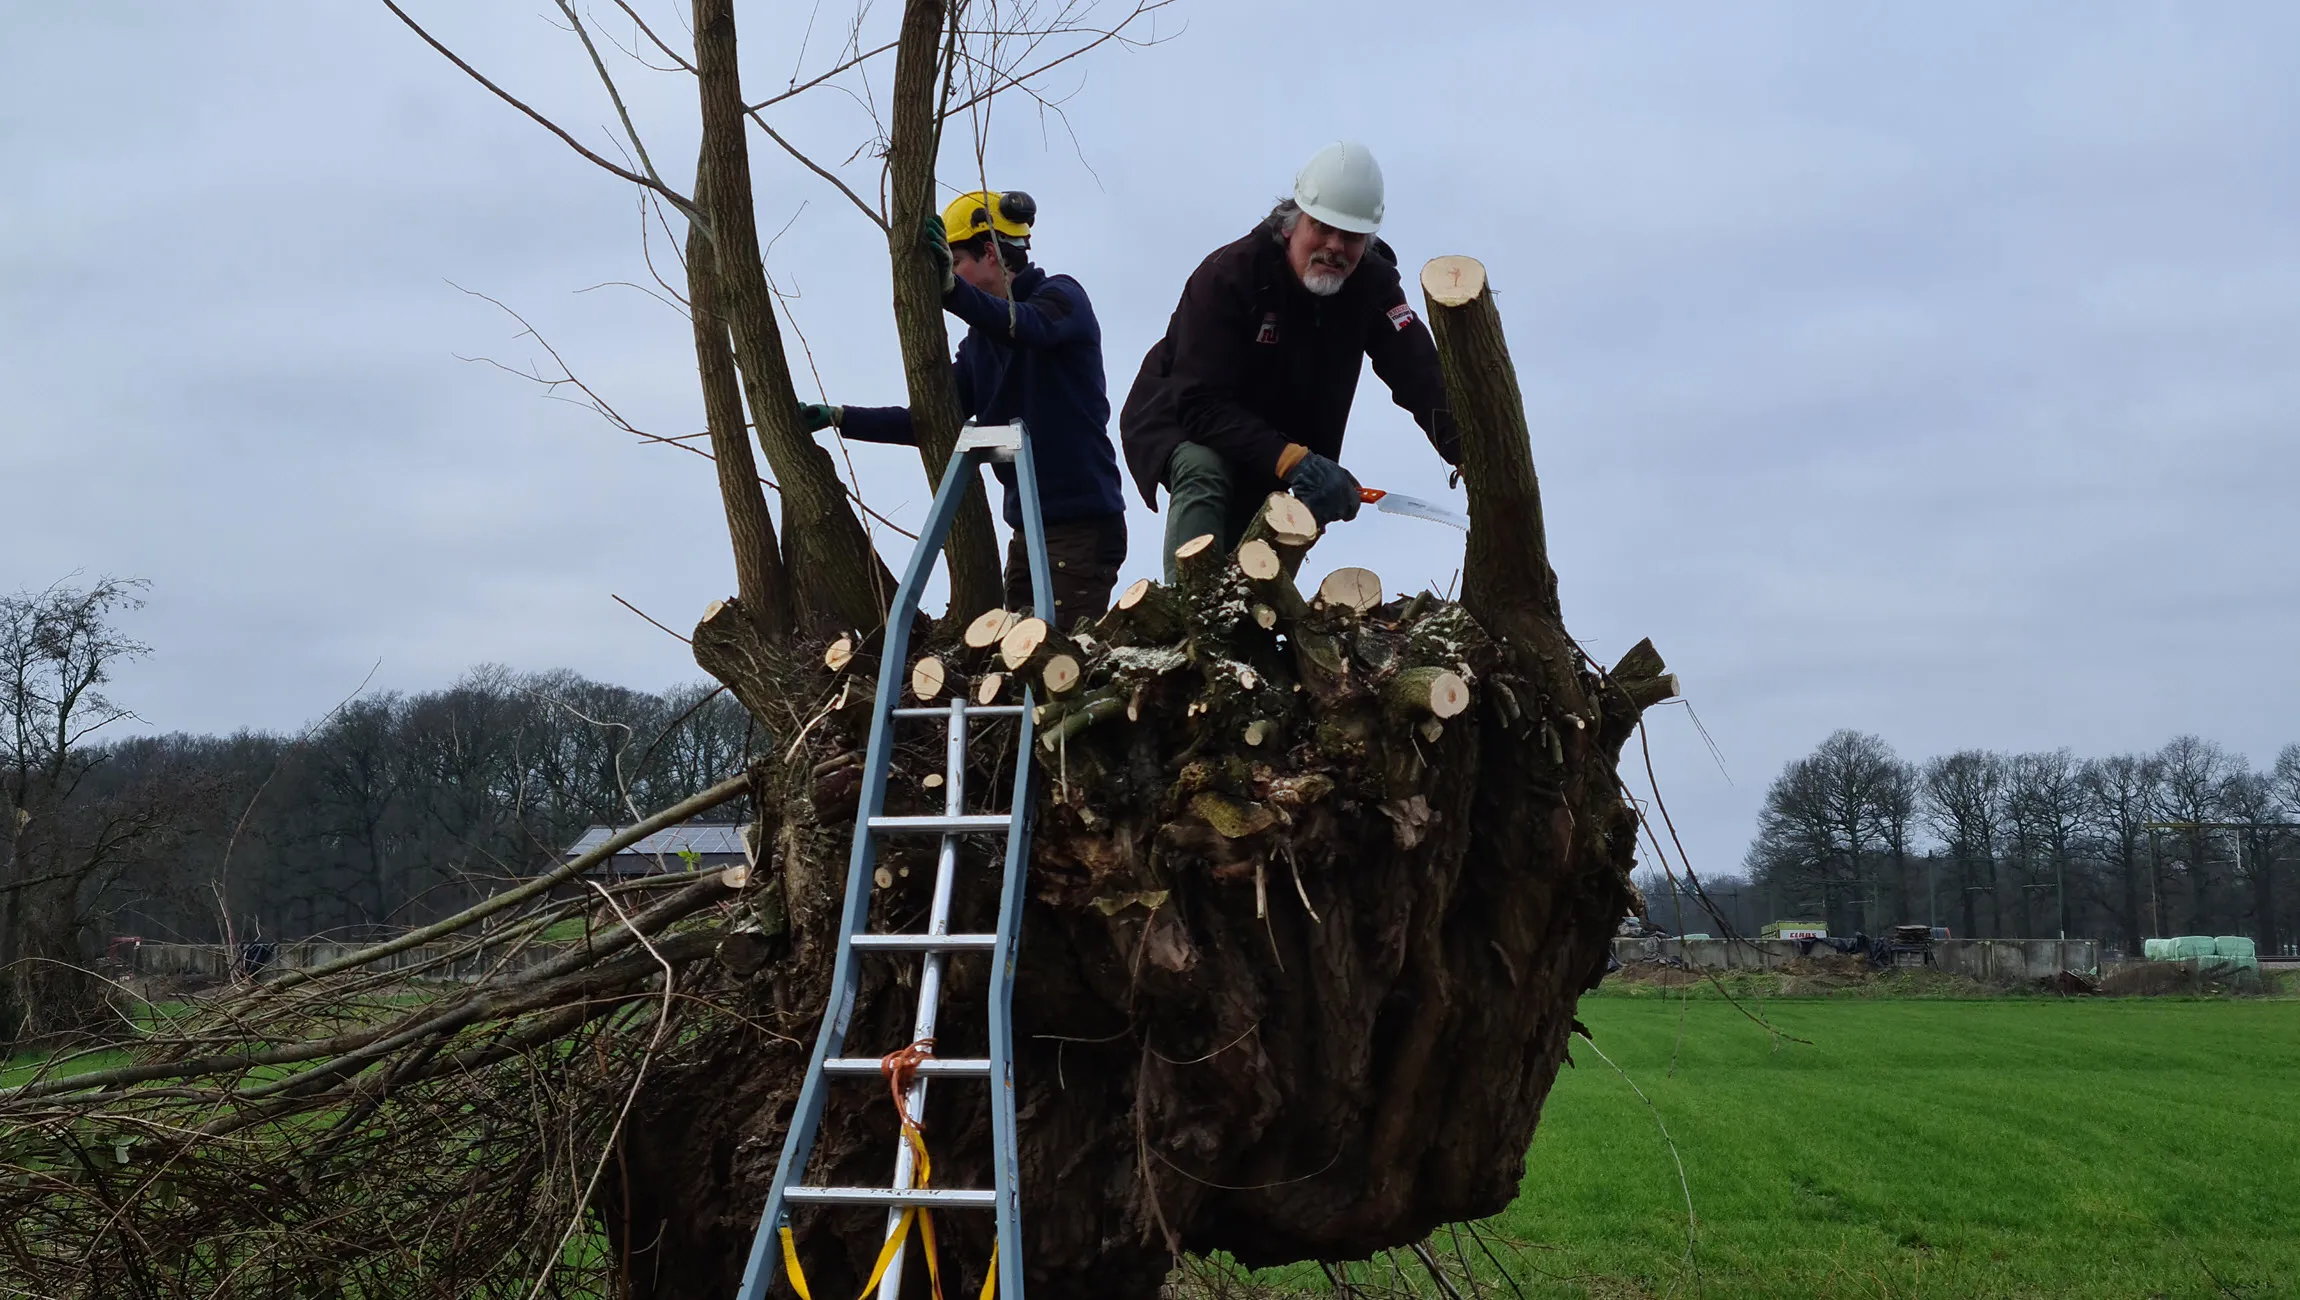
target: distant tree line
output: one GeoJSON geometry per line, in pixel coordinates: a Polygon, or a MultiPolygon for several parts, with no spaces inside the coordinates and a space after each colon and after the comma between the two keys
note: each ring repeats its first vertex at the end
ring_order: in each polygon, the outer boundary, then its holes
{"type": "Polygon", "coordinates": [[[1783,769],[1771,784],[1741,875],[1703,882],[1723,921],[1660,883],[1667,908],[1654,910],[1655,922],[1671,929],[1672,910],[1688,918],[1683,928],[1753,930],[1767,919],[1825,920],[1832,933],[1877,932],[1892,924],[1936,923],[1966,937],[2090,937],[2136,953],[2143,938],[2179,934],[2241,934],[2273,953],[2300,936],[2300,897],[2281,883],[2286,866],[2300,855],[2300,744],[2285,747],[2269,771],[2195,735],[2177,737],[2154,752],[2081,759],[2068,749],[2016,754],[1969,750],[1909,763],[1876,735],[1843,729],[1783,769]]]}
{"type": "Polygon", "coordinates": [[[525,673],[484,665],[445,690],[355,698],[299,737],[247,731],[228,736],[173,735],[115,741],[102,757],[116,782],[198,787],[201,796],[132,879],[149,886],[124,897],[111,931],[172,940],[219,941],[228,914],[235,938],[367,937],[436,919],[554,861],[588,824],[628,824],[740,771],[746,753],[748,717],[730,696],[698,685],[654,693],[600,683],[566,671],[525,673]]]}
{"type": "Polygon", "coordinates": [[[740,771],[753,740],[748,714],[725,693],[699,684],[656,693],[603,684],[566,671],[524,672],[484,665],[445,690],[357,695],[298,734],[120,736],[134,715],[105,692],[117,668],[146,650],[117,631],[117,618],[140,604],[140,583],[112,580],[0,597],[0,964],[0,1030],[63,1028],[100,1007],[101,993],[83,973],[117,936],[200,942],[370,937],[440,917],[551,862],[591,823],[628,823],[740,771]]]}

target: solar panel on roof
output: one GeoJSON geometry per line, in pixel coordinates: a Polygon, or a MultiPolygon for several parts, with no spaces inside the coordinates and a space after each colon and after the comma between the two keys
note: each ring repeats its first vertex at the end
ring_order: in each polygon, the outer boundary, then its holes
{"type": "MultiPolygon", "coordinates": [[[[656,832],[619,851],[616,857],[672,855],[688,852],[704,855],[742,855],[744,851],[741,837],[743,828],[741,824],[689,824],[656,832]]],[[[594,825],[566,850],[566,857],[578,856],[604,845],[618,828],[594,825]]]]}

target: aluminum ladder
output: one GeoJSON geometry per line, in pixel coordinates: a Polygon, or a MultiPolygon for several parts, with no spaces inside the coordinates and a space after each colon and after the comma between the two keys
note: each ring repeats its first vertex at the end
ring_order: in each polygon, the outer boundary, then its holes
{"type": "MultiPolygon", "coordinates": [[[[900,708],[911,630],[922,589],[967,489],[985,463],[1013,464],[1037,616],[1053,622],[1050,570],[1035,474],[1025,427],[1019,419],[1008,426],[966,426],[938,489],[888,616],[852,847],[831,995],[748,1259],[738,1300],[764,1300],[782,1261],[781,1231],[793,1206],[824,1205],[884,1209],[890,1237],[906,1208],[988,1210],[995,1214],[997,1293],[1001,1300],[1024,1300],[1010,1009],[1030,838],[1034,694],[1025,682],[1020,705],[975,706],[961,689],[945,707],[900,708]],[[898,1132],[893,1179],[888,1187],[816,1187],[800,1183],[824,1112],[827,1082],[883,1083],[880,1058],[841,1056],[859,985],[858,957],[921,956],[913,1042],[935,1035],[945,961],[954,952],[990,953],[989,1057],[978,1059],[930,1059],[921,1063],[904,1097],[911,1115],[923,1117],[927,1084],[936,1076],[984,1080],[989,1083],[994,1185],[989,1189],[911,1188],[914,1153],[898,1132]],[[878,843],[886,836],[940,837],[927,929],[923,933],[877,934],[867,931],[878,843]],[[940,717],[948,726],[944,813],[938,816],[887,816],[883,813],[896,722],[940,717]],[[952,934],[947,930],[961,836],[1003,835],[1003,870],[997,926],[993,934],[952,934]],[[1005,815],[965,813],[966,736],[970,719],[1012,718],[1018,730],[1010,809],[1005,815]]],[[[879,1300],[897,1300],[907,1245],[893,1259],[879,1286],[879,1300]]]]}

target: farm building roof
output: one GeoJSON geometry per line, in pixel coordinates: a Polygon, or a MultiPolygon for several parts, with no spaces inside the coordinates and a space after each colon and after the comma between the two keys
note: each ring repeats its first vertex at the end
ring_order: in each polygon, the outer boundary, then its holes
{"type": "MultiPolygon", "coordinates": [[[[744,851],[741,838],[743,826],[739,824],[690,823],[652,834],[619,851],[616,858],[670,856],[691,852],[703,856],[742,856],[744,851]]],[[[587,829],[581,837],[565,851],[564,857],[572,858],[600,847],[618,830],[614,827],[596,825],[587,829]]]]}

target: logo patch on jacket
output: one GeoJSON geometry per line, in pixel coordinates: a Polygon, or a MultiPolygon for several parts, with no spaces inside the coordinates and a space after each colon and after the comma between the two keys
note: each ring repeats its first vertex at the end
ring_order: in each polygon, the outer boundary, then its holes
{"type": "Polygon", "coordinates": [[[1409,305],[1401,302],[1387,311],[1387,316],[1395,330],[1402,330],[1414,323],[1415,317],[1409,305]]]}
{"type": "Polygon", "coordinates": [[[1259,344],[1276,344],[1278,340],[1278,317],[1276,312],[1265,313],[1255,340],[1259,344]]]}

